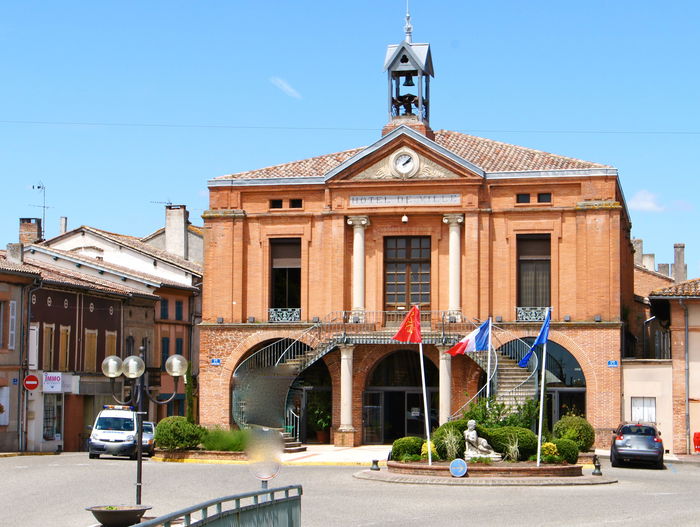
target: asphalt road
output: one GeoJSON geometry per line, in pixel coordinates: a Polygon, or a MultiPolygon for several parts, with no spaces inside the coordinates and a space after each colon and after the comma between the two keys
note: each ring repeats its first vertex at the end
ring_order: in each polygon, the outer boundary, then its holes
{"type": "MultiPolygon", "coordinates": [[[[510,526],[548,526],[639,525],[700,526],[700,466],[667,463],[665,471],[642,468],[611,468],[605,460],[602,468],[605,475],[619,479],[619,483],[610,485],[559,487],[462,487],[402,485],[361,480],[352,477],[359,467],[303,466],[285,466],[270,486],[303,484],[302,517],[303,526],[447,526],[451,525],[510,526]]],[[[65,453],[61,455],[0,458],[0,526],[87,527],[95,523],[91,513],[83,509],[88,506],[135,502],[136,462],[118,458],[89,460],[86,453],[65,453]]],[[[143,468],[143,503],[153,506],[150,516],[160,515],[213,498],[256,489],[260,487],[245,465],[218,465],[162,463],[145,460],[143,468]]]]}

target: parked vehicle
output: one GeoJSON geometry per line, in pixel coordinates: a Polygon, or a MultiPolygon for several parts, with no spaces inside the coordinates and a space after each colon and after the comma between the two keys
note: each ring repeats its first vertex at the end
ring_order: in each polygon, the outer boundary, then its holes
{"type": "Polygon", "coordinates": [[[612,466],[617,468],[624,462],[644,462],[651,463],[657,468],[663,468],[664,445],[656,425],[652,423],[640,423],[629,422],[620,424],[613,434],[610,457],[612,466]]]}
{"type": "Polygon", "coordinates": [[[137,429],[137,413],[129,406],[105,405],[98,415],[93,426],[88,442],[89,459],[97,459],[102,453],[116,456],[127,456],[135,460],[137,456],[137,429]]]}
{"type": "Polygon", "coordinates": [[[155,451],[155,443],[154,439],[155,433],[155,424],[152,422],[146,422],[146,421],[142,423],[143,428],[142,433],[142,452],[150,457],[154,455],[155,451]]]}

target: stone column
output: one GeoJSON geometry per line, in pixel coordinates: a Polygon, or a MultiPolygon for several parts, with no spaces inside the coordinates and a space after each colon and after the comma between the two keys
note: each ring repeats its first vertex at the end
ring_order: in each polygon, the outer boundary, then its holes
{"type": "Polygon", "coordinates": [[[448,311],[461,311],[461,268],[460,264],[461,258],[461,230],[460,226],[464,221],[464,214],[445,214],[443,217],[443,222],[449,225],[449,268],[448,311]]]}
{"type": "Polygon", "coordinates": [[[348,216],[347,223],[353,227],[353,253],[352,276],[352,311],[364,311],[365,307],[365,228],[371,224],[368,216],[348,216]]]}
{"type": "Polygon", "coordinates": [[[340,348],[341,359],[340,368],[340,425],[334,437],[334,442],[335,446],[355,446],[355,429],[353,423],[353,346],[344,346],[340,348]]]}
{"type": "Polygon", "coordinates": [[[444,352],[448,349],[446,348],[437,348],[440,354],[439,367],[439,424],[441,425],[447,422],[451,413],[451,364],[452,356],[444,352]]]}

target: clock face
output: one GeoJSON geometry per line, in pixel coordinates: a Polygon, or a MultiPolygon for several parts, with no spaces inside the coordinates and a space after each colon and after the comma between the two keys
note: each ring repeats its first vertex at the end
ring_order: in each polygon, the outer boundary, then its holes
{"type": "Polygon", "coordinates": [[[407,153],[401,153],[395,157],[394,162],[394,166],[397,172],[401,174],[407,174],[411,172],[414,168],[416,163],[414,157],[407,153]]]}

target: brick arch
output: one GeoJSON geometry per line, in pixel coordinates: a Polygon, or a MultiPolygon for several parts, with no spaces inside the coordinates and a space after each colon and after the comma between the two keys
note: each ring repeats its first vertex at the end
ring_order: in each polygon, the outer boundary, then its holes
{"type": "MultiPolygon", "coordinates": [[[[380,353],[363,355],[362,359],[354,370],[354,375],[357,381],[356,386],[361,386],[361,390],[364,391],[366,387],[367,378],[378,364],[390,355],[398,351],[405,350],[419,352],[411,347],[404,345],[387,345],[380,353]]],[[[424,346],[423,351],[424,356],[439,370],[439,351],[432,345],[424,346]]]]}

